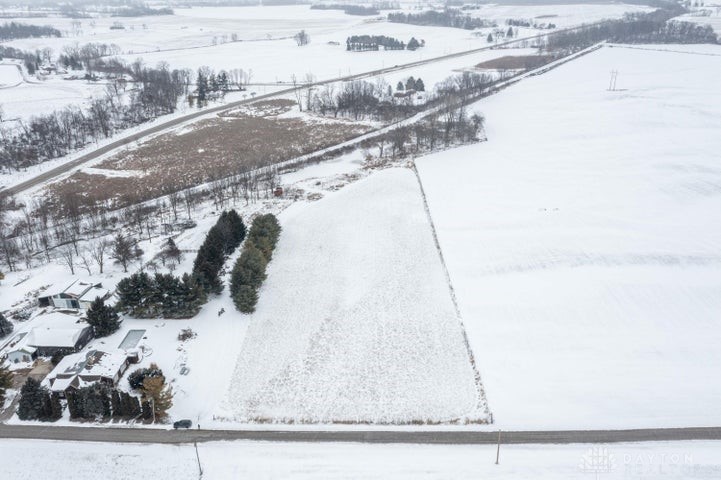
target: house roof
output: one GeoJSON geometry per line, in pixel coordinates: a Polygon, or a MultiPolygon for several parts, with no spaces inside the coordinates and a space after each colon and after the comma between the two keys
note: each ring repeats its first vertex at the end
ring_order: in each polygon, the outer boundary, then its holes
{"type": "Polygon", "coordinates": [[[96,286],[93,286],[79,298],[79,302],[92,302],[98,297],[102,298],[106,298],[110,295],[111,291],[108,289],[96,286]]]}
{"type": "Polygon", "coordinates": [[[24,344],[34,347],[64,347],[71,348],[75,346],[78,340],[83,333],[89,326],[85,323],[80,321],[80,317],[59,312],[52,312],[35,318],[35,325],[24,339],[24,344]]]}
{"type": "Polygon", "coordinates": [[[81,297],[93,288],[98,288],[102,287],[102,283],[94,283],[91,281],[81,281],[80,279],[76,279],[62,289],[56,290],[52,293],[49,293],[39,298],[47,298],[63,294],[77,298],[81,297]]]}
{"type": "Polygon", "coordinates": [[[33,328],[30,332],[28,336],[27,344],[34,347],[60,347],[73,348],[77,343],[84,330],[89,327],[80,325],[75,328],[33,328]]]}
{"type": "Polygon", "coordinates": [[[101,285],[88,282],[77,280],[75,280],[62,291],[62,293],[78,298],[82,296],[94,287],[101,285]]]}
{"type": "Polygon", "coordinates": [[[8,354],[17,353],[15,352],[33,354],[37,349],[28,345],[23,344],[23,345],[18,346],[18,348],[13,348],[8,351],[8,354]]]}
{"type": "Polygon", "coordinates": [[[113,378],[121,369],[127,361],[124,352],[117,350],[106,352],[98,350],[91,350],[86,352],[82,352],[65,356],[57,365],[49,375],[49,378],[66,378],[78,376],[81,377],[98,377],[113,378]]]}

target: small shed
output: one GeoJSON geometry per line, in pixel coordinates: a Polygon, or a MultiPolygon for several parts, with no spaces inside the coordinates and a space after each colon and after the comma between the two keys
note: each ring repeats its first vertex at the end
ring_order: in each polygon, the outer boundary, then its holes
{"type": "Polygon", "coordinates": [[[21,363],[19,362],[27,363],[33,361],[37,356],[37,349],[33,347],[26,345],[20,345],[18,348],[12,349],[8,351],[7,358],[9,362],[14,363],[21,363]]]}

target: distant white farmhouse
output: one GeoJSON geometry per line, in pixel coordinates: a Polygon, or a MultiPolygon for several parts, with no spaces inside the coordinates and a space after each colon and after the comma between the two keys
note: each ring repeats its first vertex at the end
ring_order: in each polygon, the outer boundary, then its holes
{"type": "Polygon", "coordinates": [[[96,350],[68,355],[64,357],[47,377],[52,392],[56,392],[64,397],[69,390],[78,389],[96,382],[103,382],[112,387],[116,386],[123,374],[127,369],[130,362],[125,353],[119,350],[108,352],[96,350]]]}
{"type": "Polygon", "coordinates": [[[86,281],[82,281],[78,279],[74,281],[61,290],[38,298],[38,305],[41,307],[50,307],[72,309],[87,309],[97,296],[105,300],[109,298],[112,292],[110,290],[103,288],[101,283],[94,283],[86,281]]]}

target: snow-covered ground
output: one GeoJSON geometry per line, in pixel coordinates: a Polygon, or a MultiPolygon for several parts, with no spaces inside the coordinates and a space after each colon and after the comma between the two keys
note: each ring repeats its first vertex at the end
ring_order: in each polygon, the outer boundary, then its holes
{"type": "Polygon", "coordinates": [[[245,338],[227,400],[227,415],[234,421],[261,421],[386,423],[437,422],[486,420],[487,412],[454,307],[415,176],[410,169],[398,168],[375,173],[311,205],[294,205],[281,216],[283,232],[264,284],[256,313],[249,317],[250,326],[245,338]]]}
{"type": "Polygon", "coordinates": [[[692,13],[678,17],[677,20],[697,23],[701,25],[710,25],[717,34],[721,34],[721,6],[715,6],[713,7],[707,7],[711,14],[707,16],[701,16],[697,13],[692,13]]]}
{"type": "Polygon", "coordinates": [[[621,428],[719,424],[721,385],[712,381],[721,366],[719,318],[721,314],[721,178],[718,161],[721,144],[721,91],[716,83],[721,67],[721,46],[666,46],[606,47],[541,76],[530,78],[474,106],[486,115],[488,142],[428,156],[417,161],[466,328],[495,420],[500,428],[621,428]],[[608,91],[610,71],[619,71],[615,91],[608,91]]]}
{"type": "Polygon", "coordinates": [[[21,119],[26,120],[33,116],[45,114],[71,106],[86,107],[92,98],[103,96],[107,84],[103,82],[90,82],[83,80],[66,80],[59,76],[52,76],[40,81],[33,76],[31,81],[24,80],[20,75],[15,65],[0,64],[0,104],[4,113],[3,119],[21,119]]]}
{"type": "MultiPolygon", "coordinates": [[[[241,44],[246,43],[250,45],[267,43],[269,39],[287,46],[293,45],[292,36],[303,28],[310,34],[312,43],[325,43],[330,40],[345,42],[346,36],[368,28],[367,34],[381,33],[376,28],[386,30],[394,28],[399,35],[410,28],[415,32],[427,32],[420,37],[434,37],[444,31],[456,31],[456,38],[469,36],[461,29],[402,25],[378,26],[378,20],[387,18],[387,10],[376,16],[349,16],[338,10],[312,10],[309,5],[286,5],[281,6],[219,7],[176,8],[173,15],[126,18],[118,17],[100,17],[79,20],[81,28],[77,29],[72,25],[77,19],[53,17],[45,18],[18,18],[13,21],[42,25],[49,24],[61,30],[63,37],[38,39],[31,38],[15,40],[5,43],[16,48],[32,50],[50,47],[57,53],[67,46],[92,42],[117,45],[124,54],[140,56],[161,50],[189,49],[231,42],[234,33],[241,44]],[[112,30],[110,26],[119,21],[125,28],[112,30]]],[[[650,10],[645,6],[616,3],[536,6],[528,5],[483,5],[481,10],[465,12],[471,15],[497,21],[502,28],[507,18],[534,20],[541,23],[554,23],[560,27],[592,22],[606,18],[621,17],[625,12],[650,10]]],[[[413,12],[414,3],[408,2],[402,9],[413,12]]]]}
{"type": "MultiPolygon", "coordinates": [[[[396,24],[385,21],[386,11],[377,17],[351,16],[337,10],[311,10],[308,5],[295,6],[225,7],[206,7],[176,10],[173,16],[125,18],[100,18],[81,20],[81,32],[73,33],[70,19],[55,18],[21,19],[17,21],[40,24],[51,23],[66,34],[60,38],[15,40],[7,44],[19,48],[32,50],[50,47],[57,53],[65,46],[93,42],[117,45],[128,62],[140,58],[150,65],[165,61],[173,68],[197,68],[204,65],[229,70],[240,68],[253,71],[253,82],[289,81],[293,73],[300,78],[310,72],[319,79],[380,68],[488,45],[485,30],[477,34],[463,29],[396,24]],[[346,52],[345,41],[348,35],[390,35],[406,42],[412,37],[426,40],[426,46],[416,51],[346,52]],[[299,48],[291,37],[302,29],[306,30],[312,39],[309,45],[299,48]],[[109,30],[113,21],[120,21],[126,28],[122,30],[109,30]],[[233,33],[242,41],[230,42],[233,33]]],[[[539,15],[559,15],[536,21],[554,23],[562,27],[622,16],[624,12],[645,10],[649,7],[622,4],[582,5],[522,6],[485,5],[482,10],[468,13],[499,21],[499,28],[507,28],[504,23],[507,18],[531,19],[539,15]]],[[[522,36],[536,35],[544,31],[521,28],[522,36]]]]}
{"type": "MultiPolygon", "coordinates": [[[[495,465],[496,447],[492,445],[419,445],[394,444],[388,445],[326,443],[234,442],[198,443],[198,455],[205,480],[223,480],[232,478],[313,480],[337,478],[360,479],[444,479],[477,478],[550,480],[569,479],[641,480],[650,478],[679,479],[714,478],[721,476],[720,443],[712,441],[592,445],[505,445],[501,447],[499,464],[495,465]]],[[[3,463],[3,475],[14,480],[35,479],[52,472],[56,477],[83,480],[97,479],[99,471],[105,479],[151,478],[198,479],[199,471],[195,448],[191,445],[151,445],[65,442],[3,439],[0,443],[0,458],[8,460],[3,463]]]]}

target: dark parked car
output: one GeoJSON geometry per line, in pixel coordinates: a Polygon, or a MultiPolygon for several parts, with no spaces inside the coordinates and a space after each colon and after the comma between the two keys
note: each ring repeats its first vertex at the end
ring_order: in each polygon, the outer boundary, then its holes
{"type": "Polygon", "coordinates": [[[190,428],[192,425],[192,421],[187,419],[185,419],[174,422],[173,427],[175,429],[183,428],[186,429],[190,428]]]}

